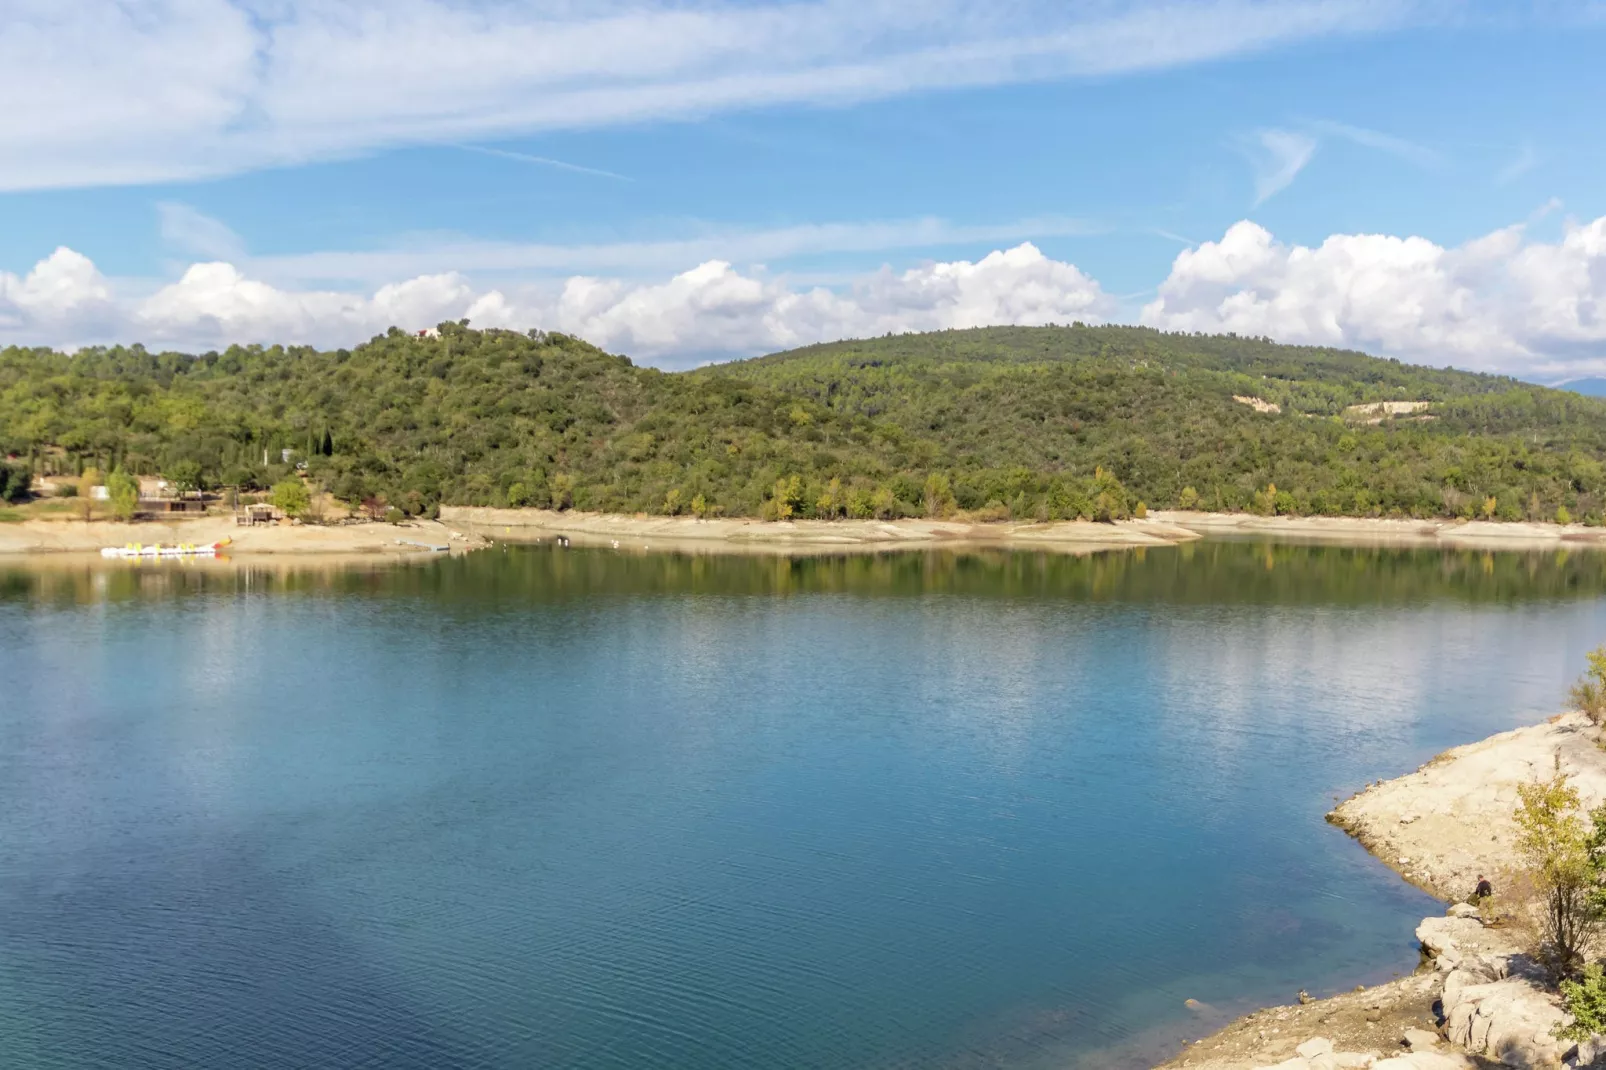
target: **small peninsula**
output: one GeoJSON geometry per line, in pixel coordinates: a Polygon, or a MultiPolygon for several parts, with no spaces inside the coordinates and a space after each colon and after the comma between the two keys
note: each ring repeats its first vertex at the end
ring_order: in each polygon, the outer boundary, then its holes
{"type": "Polygon", "coordinates": [[[1557,996],[1527,952],[1521,933],[1505,925],[1490,925],[1464,900],[1482,874],[1504,883],[1515,879],[1517,787],[1557,770],[1566,774],[1586,809],[1606,803],[1606,752],[1599,744],[1599,732],[1582,713],[1572,712],[1444,752],[1406,776],[1372,784],[1338,806],[1328,818],[1416,887],[1453,904],[1446,915],[1425,918],[1414,934],[1423,949],[1423,967],[1411,976],[1333,997],[1260,1010],[1191,1045],[1159,1070],[1330,1070],[1337,1067],[1370,1067],[1374,1070],[1476,1070],[1496,1067],[1543,1068],[1598,1065],[1606,1050],[1558,1039],[1554,1029],[1568,1019],[1557,996]]]}

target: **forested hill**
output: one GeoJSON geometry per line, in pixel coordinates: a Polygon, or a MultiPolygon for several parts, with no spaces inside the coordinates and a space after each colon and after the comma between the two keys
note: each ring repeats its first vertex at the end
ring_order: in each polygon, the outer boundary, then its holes
{"type": "Polygon", "coordinates": [[[479,331],[444,323],[437,339],[392,332],[349,351],[247,347],[194,357],[118,347],[68,354],[15,348],[0,351],[0,449],[40,473],[119,469],[201,483],[268,487],[304,461],[308,478],[349,501],[378,498],[416,512],[440,503],[536,505],[634,512],[721,512],[731,515],[922,515],[963,510],[980,517],[1123,517],[1139,504],[1304,513],[1598,518],[1606,501],[1606,402],[1499,377],[1417,367],[1349,352],[1275,345],[1264,340],[1163,334],[1142,328],[993,328],[836,343],[685,373],[663,374],[560,334],[479,331]],[[1372,402],[1428,403],[1390,416],[1350,408],[1372,402]]]}

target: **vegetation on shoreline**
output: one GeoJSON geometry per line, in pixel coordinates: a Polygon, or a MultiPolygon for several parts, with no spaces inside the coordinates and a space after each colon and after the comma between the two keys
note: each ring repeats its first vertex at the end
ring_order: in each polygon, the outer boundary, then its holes
{"type": "Polygon", "coordinates": [[[422,514],[443,503],[673,514],[824,518],[970,515],[977,519],[1119,519],[1153,506],[1285,514],[1447,516],[1600,521],[1606,497],[1606,403],[1501,377],[1415,367],[1341,351],[1280,346],[1256,339],[1171,335],[1140,328],[999,328],[843,342],[675,375],[645,368],[561,334],[478,331],[448,322],[430,339],[392,331],[352,350],[242,346],[194,357],[128,347],[86,349],[74,355],[15,348],[0,351],[0,452],[16,456],[11,468],[70,476],[89,466],[202,486],[223,484],[265,489],[304,474],[346,501],[422,514]],[[1429,411],[1366,424],[1348,407],[1383,400],[1431,401],[1429,411]],[[1282,411],[1258,411],[1233,397],[1261,398],[1282,411]]]}

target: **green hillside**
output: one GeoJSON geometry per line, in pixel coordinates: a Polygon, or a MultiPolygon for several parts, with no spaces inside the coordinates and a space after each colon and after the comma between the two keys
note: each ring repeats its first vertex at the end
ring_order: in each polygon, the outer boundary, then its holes
{"type": "Polygon", "coordinates": [[[1360,515],[1479,515],[1598,518],[1606,499],[1606,402],[1492,376],[1417,367],[1343,351],[1282,346],[1258,339],[1169,335],[1141,328],[993,328],[836,343],[676,375],[643,368],[565,335],[474,330],[446,323],[437,339],[392,332],[352,350],[240,347],[196,357],[119,347],[66,354],[14,348],[0,351],[0,449],[39,473],[118,468],[215,484],[269,486],[304,461],[310,478],[352,502],[379,497],[414,512],[445,504],[542,505],[630,512],[718,511],[731,515],[922,515],[962,510],[984,518],[1122,517],[1138,505],[1360,515]],[[1430,402],[1428,409],[1368,423],[1348,406],[1381,401],[1430,402]],[[1257,411],[1234,395],[1278,405],[1280,413],[1257,411]]]}
{"type": "Polygon", "coordinates": [[[940,442],[963,506],[985,498],[1015,499],[991,474],[1020,466],[1037,473],[1084,472],[1103,465],[1149,504],[1176,505],[1190,486],[1208,508],[1332,514],[1471,515],[1494,496],[1499,516],[1552,518],[1559,506],[1578,516],[1600,511],[1603,493],[1601,461],[1606,454],[1606,404],[1509,378],[1408,365],[1348,351],[1279,345],[1260,339],[1175,335],[1133,327],[974,329],[821,345],[704,371],[764,385],[812,400],[842,415],[862,417],[940,442]],[[1381,401],[1432,401],[1424,412],[1369,424],[1346,408],[1381,401]],[[1280,414],[1259,412],[1233,398],[1255,397],[1280,407],[1280,414]],[[1273,483],[1279,490],[1270,502],[1255,496],[1273,483]]]}

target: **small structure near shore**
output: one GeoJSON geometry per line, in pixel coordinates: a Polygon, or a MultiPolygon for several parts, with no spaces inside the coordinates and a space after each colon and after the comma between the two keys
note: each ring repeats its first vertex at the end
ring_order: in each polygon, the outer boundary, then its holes
{"type": "Polygon", "coordinates": [[[246,505],[241,512],[236,513],[235,519],[237,524],[243,526],[269,526],[277,524],[284,519],[284,514],[270,503],[251,503],[246,505]]]}
{"type": "Polygon", "coordinates": [[[138,502],[135,513],[136,517],[153,518],[188,515],[205,515],[208,503],[198,498],[165,498],[141,498],[138,502]]]}

